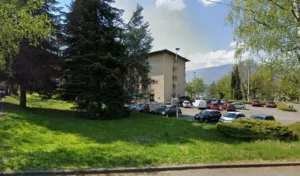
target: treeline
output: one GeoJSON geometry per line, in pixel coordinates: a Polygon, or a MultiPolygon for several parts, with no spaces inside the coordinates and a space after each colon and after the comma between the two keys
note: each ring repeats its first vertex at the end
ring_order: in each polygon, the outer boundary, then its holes
{"type": "Polygon", "coordinates": [[[264,62],[258,63],[251,59],[247,59],[249,60],[242,61],[238,64],[234,66],[231,74],[224,77],[217,82],[209,85],[208,90],[210,97],[216,97],[220,99],[227,99],[248,100],[248,86],[249,88],[249,99],[272,100],[295,101],[299,100],[300,92],[300,75],[299,73],[300,69],[299,64],[295,61],[291,63],[284,60],[280,61],[264,62]]]}
{"type": "Polygon", "coordinates": [[[140,87],[145,87],[151,83],[148,74],[150,68],[147,58],[152,46],[152,39],[148,22],[145,22],[142,15],[143,8],[138,4],[129,22],[125,23],[122,19],[123,10],[112,6],[113,0],[74,0],[69,7],[69,12],[62,12],[60,5],[56,0],[24,0],[22,1],[0,1],[0,13],[6,15],[0,16],[0,83],[4,84],[8,95],[13,94],[20,95],[20,106],[26,108],[26,94],[36,92],[40,94],[42,98],[50,98],[55,94],[57,98],[74,103],[77,110],[81,111],[85,117],[112,118],[118,118],[126,116],[122,108],[123,104],[132,100],[135,95],[140,93],[140,87]]]}

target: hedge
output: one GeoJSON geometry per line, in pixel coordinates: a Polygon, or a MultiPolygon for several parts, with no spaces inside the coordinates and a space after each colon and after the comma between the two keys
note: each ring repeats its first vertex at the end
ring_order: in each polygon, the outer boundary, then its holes
{"type": "Polygon", "coordinates": [[[217,125],[217,129],[224,134],[235,138],[251,140],[258,140],[269,139],[273,140],[292,141],[297,140],[298,138],[297,134],[291,129],[287,126],[285,126],[278,122],[272,121],[265,121],[248,119],[246,120],[239,120],[232,123],[227,123],[219,122],[217,125]]]}
{"type": "Polygon", "coordinates": [[[241,102],[245,104],[251,104],[251,102],[244,100],[228,100],[228,103],[241,102]]]}
{"type": "Polygon", "coordinates": [[[284,103],[280,102],[276,102],[277,108],[280,110],[284,111],[297,112],[297,110],[293,108],[289,108],[289,106],[284,103]]]}
{"type": "Polygon", "coordinates": [[[300,122],[296,122],[296,123],[289,125],[289,129],[290,127],[299,137],[300,135],[300,122]]]}

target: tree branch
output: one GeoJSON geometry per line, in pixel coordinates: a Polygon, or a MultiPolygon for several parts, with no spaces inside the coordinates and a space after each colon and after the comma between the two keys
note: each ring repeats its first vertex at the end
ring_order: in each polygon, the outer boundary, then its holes
{"type": "Polygon", "coordinates": [[[286,8],[285,8],[272,0],[268,0],[271,2],[281,9],[284,10],[286,10],[286,8]]]}

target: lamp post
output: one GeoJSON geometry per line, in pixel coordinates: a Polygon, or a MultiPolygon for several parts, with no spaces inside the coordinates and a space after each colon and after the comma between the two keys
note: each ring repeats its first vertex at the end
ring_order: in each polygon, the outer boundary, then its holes
{"type": "Polygon", "coordinates": [[[179,101],[178,92],[178,64],[177,51],[181,50],[179,49],[181,48],[175,48],[176,50],[176,94],[177,98],[176,109],[176,117],[178,118],[179,117],[178,110],[179,106],[178,108],[179,101]]]}

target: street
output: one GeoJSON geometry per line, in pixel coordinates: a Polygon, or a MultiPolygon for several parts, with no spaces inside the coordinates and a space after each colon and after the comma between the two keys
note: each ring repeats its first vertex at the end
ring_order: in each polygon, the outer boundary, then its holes
{"type": "Polygon", "coordinates": [[[254,175],[261,176],[299,176],[300,174],[300,167],[267,167],[263,168],[249,168],[227,169],[202,169],[194,170],[172,171],[156,172],[140,173],[133,173],[111,174],[93,174],[81,175],[80,173],[80,176],[153,176],[151,175],[158,176],[199,176],[197,175],[206,176],[256,176],[254,175]]]}
{"type": "MultiPolygon", "coordinates": [[[[246,105],[246,110],[237,110],[241,112],[242,112],[247,116],[245,117],[249,117],[254,114],[269,114],[274,116],[276,120],[284,124],[290,124],[300,121],[300,105],[298,104],[294,104],[294,108],[298,111],[296,112],[290,112],[278,110],[277,108],[256,107],[254,107],[250,106],[252,105],[246,105]]],[[[194,120],[194,115],[199,112],[202,111],[195,108],[181,108],[183,116],[182,114],[181,118],[189,120],[194,120]]],[[[221,111],[222,114],[226,113],[226,111],[221,111]]]]}

